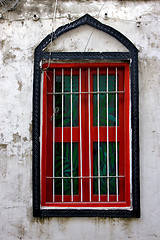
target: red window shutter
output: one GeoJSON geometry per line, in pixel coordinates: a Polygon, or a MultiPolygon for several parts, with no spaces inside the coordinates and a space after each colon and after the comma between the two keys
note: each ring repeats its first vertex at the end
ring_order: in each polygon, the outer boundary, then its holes
{"type": "MultiPolygon", "coordinates": [[[[91,64],[83,63],[77,64],[50,64],[50,68],[44,71],[43,84],[42,119],[42,141],[41,164],[41,206],[56,207],[78,207],[82,208],[89,207],[130,207],[130,128],[129,124],[130,104],[129,65],[124,63],[117,64],[99,63],[93,63],[91,64]],[[78,126],[56,126],[53,119],[57,113],[55,103],[56,95],[53,94],[55,83],[55,76],[60,76],[62,82],[62,78],[70,79],[74,76],[78,76],[79,81],[78,86],[78,126]],[[60,175],[55,178],[55,161],[53,161],[53,154],[56,144],[62,144],[62,141],[64,146],[72,142],[78,144],[78,174],[75,178],[67,177],[60,175]],[[108,80],[117,78],[117,89],[108,89],[109,93],[103,93],[107,90],[94,89],[95,81],[97,88],[100,87],[100,81],[103,89],[103,83],[105,76],[107,80],[107,70],[108,72],[108,80]],[[109,95],[111,103],[117,101],[117,113],[111,114],[104,108],[100,104],[105,97],[109,99],[109,95]],[[61,188],[65,187],[64,181],[71,184],[73,189],[73,184],[77,181],[78,191],[72,189],[72,194],[65,194],[60,190],[55,190],[57,182],[61,188]],[[106,117],[108,113],[109,124],[107,127],[100,118],[106,117]],[[94,116],[95,110],[95,103],[99,102],[99,115],[94,116]],[[102,150],[107,148],[111,151],[107,160],[106,152],[102,150]],[[103,167],[100,154],[105,161],[103,167]],[[110,158],[117,159],[112,161],[112,167],[110,162],[110,158]],[[109,137],[107,146],[107,133],[109,137]],[[97,160],[99,154],[99,167],[97,160]],[[63,185],[59,183],[63,181],[63,185]],[[110,165],[107,171],[108,164],[110,165]],[[105,177],[103,174],[105,171],[105,177]]],[[[67,93],[57,94],[64,99],[65,94],[74,100],[75,93],[71,94],[67,93]]],[[[103,102],[106,107],[107,100],[103,102]]],[[[62,164],[60,164],[60,171],[62,168],[62,164]]]]}

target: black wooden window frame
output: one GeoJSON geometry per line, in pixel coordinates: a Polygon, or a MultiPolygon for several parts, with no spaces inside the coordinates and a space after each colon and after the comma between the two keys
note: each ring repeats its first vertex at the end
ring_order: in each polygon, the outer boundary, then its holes
{"type": "Polygon", "coordinates": [[[33,167],[33,216],[36,217],[124,217],[128,218],[135,217],[140,217],[140,194],[139,171],[139,123],[138,80],[138,50],[129,39],[128,39],[121,33],[109,26],[103,24],[89,15],[87,14],[71,23],[58,28],[55,32],[50,34],[39,44],[35,50],[34,61],[34,71],[33,94],[33,167]],[[40,115],[41,71],[41,65],[42,61],[48,62],[51,60],[52,62],[57,61],[87,61],[94,60],[98,62],[123,62],[125,61],[130,63],[130,74],[131,96],[131,118],[132,140],[131,138],[132,145],[131,154],[132,158],[132,210],[124,210],[117,209],[113,210],[89,209],[41,209],[40,204],[40,115]],[[49,44],[61,35],[80,26],[85,24],[104,32],[115,38],[125,46],[129,50],[126,52],[59,52],[46,52],[45,49],[49,44]]]}

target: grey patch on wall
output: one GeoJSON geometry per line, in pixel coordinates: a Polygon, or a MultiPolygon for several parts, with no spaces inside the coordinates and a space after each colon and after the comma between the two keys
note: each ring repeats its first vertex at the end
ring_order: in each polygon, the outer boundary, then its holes
{"type": "Polygon", "coordinates": [[[0,150],[4,150],[7,149],[7,144],[0,144],[0,150]]]}
{"type": "Polygon", "coordinates": [[[22,86],[23,86],[21,81],[18,80],[18,86],[19,84],[18,90],[21,91],[22,90],[22,86]]]}
{"type": "Polygon", "coordinates": [[[5,53],[3,58],[3,62],[6,63],[9,61],[7,60],[14,60],[16,57],[16,55],[9,52],[8,52],[6,53],[5,53]]]}
{"type": "Polygon", "coordinates": [[[32,139],[32,123],[30,123],[29,126],[30,139],[32,139]]]}
{"type": "Polygon", "coordinates": [[[23,141],[26,142],[28,140],[27,137],[23,137],[23,141]]]}
{"type": "Polygon", "coordinates": [[[0,43],[0,48],[3,48],[5,44],[5,40],[1,40],[0,43]]]}
{"type": "Polygon", "coordinates": [[[18,133],[18,132],[14,134],[13,135],[13,141],[14,143],[21,142],[21,137],[18,133]]]}
{"type": "Polygon", "coordinates": [[[22,224],[21,222],[19,226],[17,226],[18,235],[19,235],[18,239],[23,239],[26,232],[25,228],[26,227],[22,225],[22,224]]]}
{"type": "Polygon", "coordinates": [[[16,7],[19,1],[20,0],[0,0],[0,3],[3,8],[8,11],[14,10],[16,7]]]}

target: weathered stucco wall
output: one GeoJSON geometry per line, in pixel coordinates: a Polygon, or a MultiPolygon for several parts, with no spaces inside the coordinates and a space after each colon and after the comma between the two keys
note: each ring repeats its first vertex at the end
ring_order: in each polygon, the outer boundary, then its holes
{"type": "MultiPolygon", "coordinates": [[[[35,239],[59,239],[61,240],[66,239],[90,239],[123,240],[130,239],[149,240],[160,239],[160,230],[159,226],[160,218],[160,182],[159,178],[160,172],[160,129],[159,125],[160,119],[160,54],[159,50],[160,36],[160,30],[159,26],[160,16],[160,5],[159,1],[78,1],[57,1],[56,12],[56,19],[54,19],[55,7],[55,1],[22,0],[14,11],[6,12],[4,9],[0,8],[3,18],[0,19],[0,33],[1,31],[0,44],[1,48],[0,55],[0,148],[0,201],[1,205],[0,218],[0,239],[35,239]],[[63,218],[37,219],[32,217],[32,97],[33,75],[33,60],[34,49],[43,38],[53,30],[60,26],[80,17],[86,13],[88,13],[102,22],[113,27],[121,32],[132,41],[139,50],[139,77],[140,117],[140,154],[141,184],[141,219],[136,219],[80,218],[63,218]],[[38,17],[38,21],[33,21],[38,17]],[[107,12],[107,18],[104,16],[107,12]]],[[[77,51],[85,50],[88,38],[80,38],[80,29],[76,34],[76,43],[71,37],[70,42],[70,49],[77,51]]],[[[93,34],[87,46],[86,51],[93,51],[97,46],[99,40],[93,34]]],[[[62,51],[67,48],[63,36],[61,42],[53,45],[53,49],[58,49],[62,51]]]]}

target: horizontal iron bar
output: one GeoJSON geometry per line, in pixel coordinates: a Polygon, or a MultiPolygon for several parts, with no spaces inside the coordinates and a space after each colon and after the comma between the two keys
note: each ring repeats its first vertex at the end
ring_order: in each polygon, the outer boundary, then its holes
{"type": "Polygon", "coordinates": [[[79,177],[81,176],[73,177],[47,177],[46,175],[46,178],[51,179],[74,179],[72,178],[77,179],[81,179],[84,178],[82,179],[88,178],[86,179],[95,178],[117,178],[126,177],[124,176],[87,176],[79,177]]]}
{"type": "MultiPolygon", "coordinates": [[[[84,203],[85,204],[91,204],[90,208],[91,206],[92,208],[92,204],[102,204],[100,203],[105,204],[110,203],[115,204],[120,203],[122,204],[126,202],[124,201],[118,201],[120,202],[114,201],[104,201],[106,202],[102,201],[101,202],[95,201],[90,202],[86,201],[81,201],[83,202],[78,201],[68,202],[70,201],[66,201],[62,202],[64,203],[60,202],[56,201],[58,202],[46,202],[46,204],[57,203],[63,204],[62,205],[67,203],[68,204],[72,203],[73,205],[73,203],[80,204],[84,203]]],[[[101,194],[101,196],[107,196],[107,194],[101,194]]],[[[115,196],[115,194],[108,194],[111,196],[115,196]]],[[[96,196],[97,196],[97,194],[93,194],[96,196]]],[[[74,207],[74,206],[75,205],[71,206],[74,207]]],[[[82,206],[81,206],[82,208],[84,207],[82,206]]],[[[94,207],[95,209],[97,208],[95,207],[94,207]]],[[[68,196],[67,194],[66,196],[68,196]]],[[[76,196],[75,194],[74,196],[76,196]]],[[[116,206],[115,207],[116,209],[116,206]]]]}
{"type": "Polygon", "coordinates": [[[125,93],[125,91],[100,91],[96,92],[62,92],[64,93],[60,92],[53,93],[51,92],[46,93],[48,94],[56,95],[69,94],[104,94],[109,93],[107,94],[120,93],[125,93]]]}

